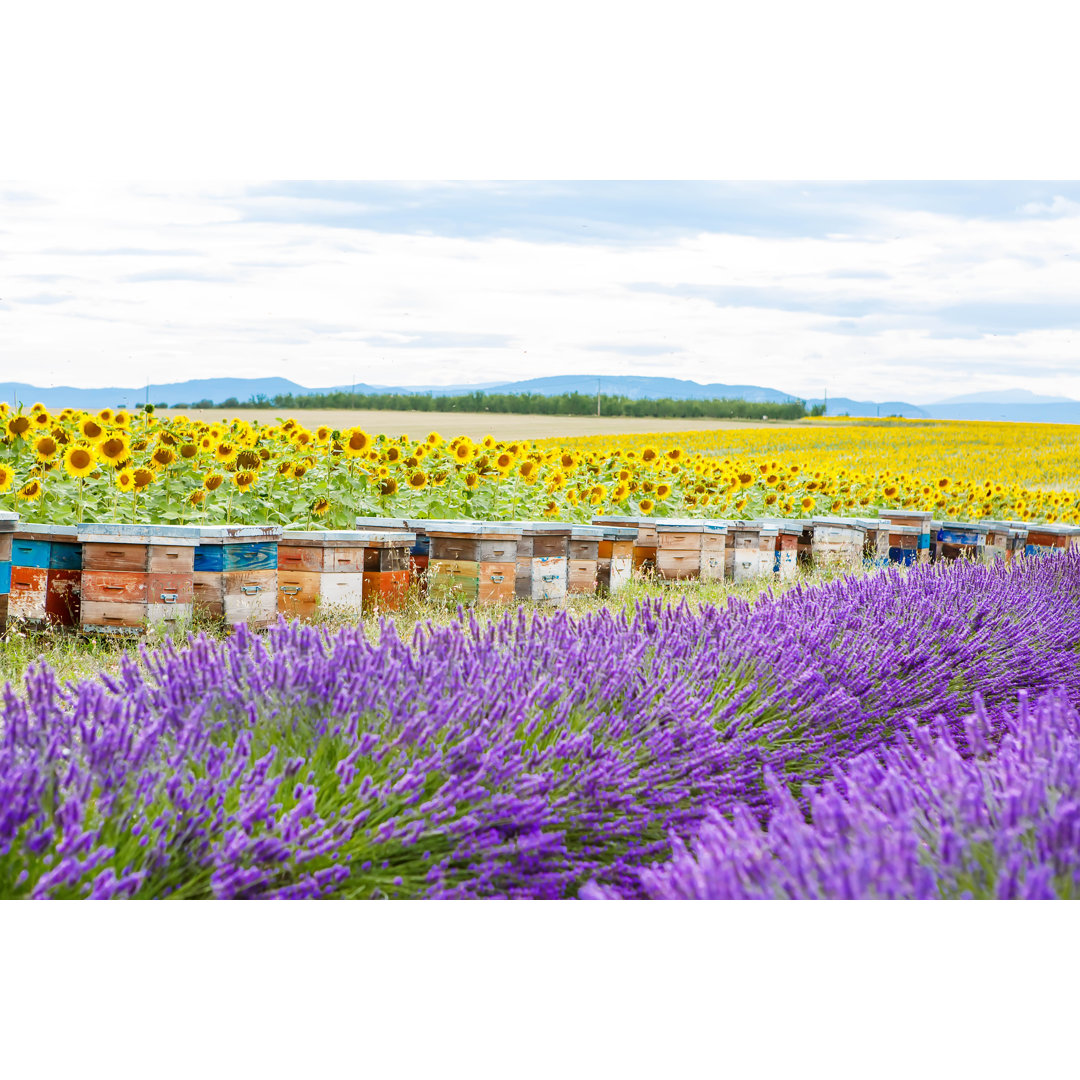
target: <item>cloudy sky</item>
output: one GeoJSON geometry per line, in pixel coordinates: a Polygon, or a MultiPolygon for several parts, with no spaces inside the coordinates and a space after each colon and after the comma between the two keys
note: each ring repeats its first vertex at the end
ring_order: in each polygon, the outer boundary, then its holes
{"type": "Polygon", "coordinates": [[[44,385],[137,386],[195,377],[284,375],[308,387],[344,384],[452,384],[567,373],[664,375],[700,381],[768,385],[802,397],[837,396],[922,403],[968,392],[1012,388],[1080,398],[1080,184],[1029,183],[869,184],[556,183],[422,184],[287,183],[73,188],[0,185],[0,378],[44,385]]]}

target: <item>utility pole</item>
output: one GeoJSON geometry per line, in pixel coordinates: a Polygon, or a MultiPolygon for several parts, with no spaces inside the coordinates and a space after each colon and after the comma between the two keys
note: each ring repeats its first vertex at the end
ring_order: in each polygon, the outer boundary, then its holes
{"type": "Polygon", "coordinates": [[[599,418],[601,414],[601,400],[600,381],[598,378],[597,385],[597,417],[599,418]]]}
{"type": "Polygon", "coordinates": [[[827,416],[828,407],[827,400],[827,384],[824,388],[824,411],[823,415],[827,416]]]}

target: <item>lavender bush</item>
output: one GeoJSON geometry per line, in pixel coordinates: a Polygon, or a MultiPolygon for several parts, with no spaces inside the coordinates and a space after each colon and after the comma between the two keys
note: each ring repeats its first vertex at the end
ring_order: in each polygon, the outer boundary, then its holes
{"type": "Polygon", "coordinates": [[[279,897],[317,896],[572,897],[588,882],[593,894],[641,896],[677,879],[673,871],[640,872],[671,857],[673,836],[687,840],[729,818],[743,828],[811,810],[833,777],[843,795],[852,761],[884,760],[908,735],[937,721],[962,761],[975,752],[962,719],[980,696],[987,746],[1003,738],[1019,691],[1060,691],[1065,701],[1080,702],[1080,556],[1066,555],[1007,567],[964,564],[886,572],[714,610],[642,602],[631,616],[604,610],[583,618],[516,612],[495,623],[420,628],[407,644],[387,625],[377,645],[352,627],[330,634],[299,624],[282,624],[262,638],[247,633],[144,652],[145,672],[129,661],[120,674],[63,686],[44,665],[28,673],[23,696],[6,689],[0,725],[0,896],[279,897]]]}
{"type": "MultiPolygon", "coordinates": [[[[671,862],[640,872],[646,895],[657,899],[896,898],[1073,898],[1080,894],[1080,717],[1064,693],[1048,694],[1030,709],[1024,693],[1016,717],[1004,716],[1005,734],[995,752],[988,739],[995,726],[981,706],[969,720],[968,743],[977,753],[965,756],[946,724],[910,728],[911,740],[857,758],[834,780],[810,796],[809,817],[775,777],[768,784],[774,807],[766,829],[740,805],[729,819],[713,810],[689,846],[675,836],[671,862]]],[[[615,890],[586,886],[583,897],[619,897],[615,890]]]]}

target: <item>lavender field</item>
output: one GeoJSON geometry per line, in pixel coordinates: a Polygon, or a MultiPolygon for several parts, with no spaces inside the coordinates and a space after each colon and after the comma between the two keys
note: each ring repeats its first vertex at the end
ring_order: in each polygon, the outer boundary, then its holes
{"type": "Polygon", "coordinates": [[[717,608],[644,601],[630,615],[602,609],[582,616],[517,612],[493,623],[419,627],[406,644],[389,625],[376,645],[358,627],[326,631],[284,622],[263,637],[247,633],[148,650],[113,674],[65,684],[44,664],[31,669],[20,691],[7,687],[0,725],[0,897],[459,898],[1072,897],[1080,880],[1080,554],[989,566],[962,563],[891,570],[717,608]]]}

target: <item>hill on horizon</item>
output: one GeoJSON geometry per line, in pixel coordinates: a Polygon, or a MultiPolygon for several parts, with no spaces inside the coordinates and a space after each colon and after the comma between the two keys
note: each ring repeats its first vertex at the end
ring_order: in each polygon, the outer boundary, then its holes
{"type": "MultiPolygon", "coordinates": [[[[678,399],[738,398],[763,404],[804,400],[808,409],[823,403],[821,398],[800,399],[779,389],[745,384],[702,383],[660,376],[556,375],[509,382],[407,387],[359,383],[320,388],[306,387],[282,377],[196,379],[137,388],[81,388],[66,386],[44,388],[16,381],[0,385],[0,399],[13,405],[18,400],[25,408],[38,400],[51,410],[75,405],[90,410],[138,406],[147,401],[157,404],[192,406],[206,400],[218,407],[232,398],[238,407],[269,400],[278,395],[291,395],[296,398],[314,394],[339,392],[449,395],[488,391],[511,394],[596,394],[598,382],[601,393],[637,399],[673,398],[678,399]]],[[[877,402],[830,396],[827,415],[865,417],[898,415],[911,418],[1033,422],[1080,423],[1080,401],[1042,396],[1020,389],[974,393],[924,406],[901,401],[877,402]]]]}

